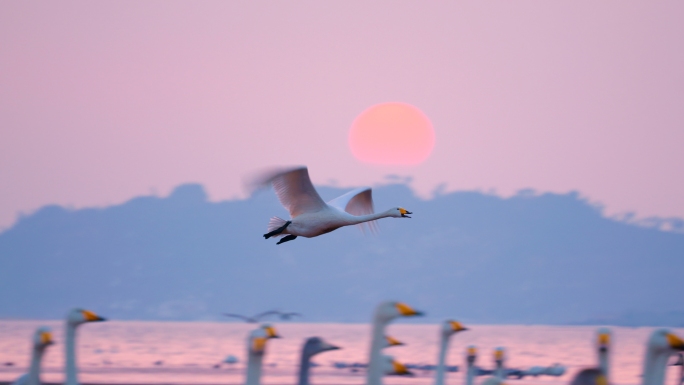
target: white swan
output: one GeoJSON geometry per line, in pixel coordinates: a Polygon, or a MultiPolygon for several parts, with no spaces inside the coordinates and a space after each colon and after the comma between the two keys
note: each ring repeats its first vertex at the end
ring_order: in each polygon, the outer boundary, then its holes
{"type": "Polygon", "coordinates": [[[663,385],[664,381],[666,367],[670,356],[678,352],[684,350],[684,340],[666,329],[656,329],[648,340],[644,362],[644,367],[642,381],[642,385],[663,385]]]}
{"type": "Polygon", "coordinates": [[[275,329],[275,328],[268,324],[264,324],[250,333],[247,339],[247,353],[248,357],[246,375],[246,385],[259,385],[262,371],[262,365],[267,341],[272,338],[280,338],[275,329]]]}
{"type": "Polygon", "coordinates": [[[90,311],[76,308],[71,310],[67,315],[65,326],[65,364],[66,376],[65,385],[78,385],[75,348],[75,344],[76,328],[82,324],[89,322],[94,322],[105,321],[106,319],[101,317],[90,311]]]}
{"type": "Polygon", "coordinates": [[[587,368],[578,372],[570,383],[572,385],[593,385],[599,383],[609,383],[609,354],[611,334],[609,329],[605,328],[599,328],[596,335],[595,344],[597,351],[597,366],[592,368],[587,368]]]}
{"type": "Polygon", "coordinates": [[[13,385],[41,385],[40,375],[42,358],[46,348],[54,343],[50,329],[46,327],[41,327],[36,330],[32,339],[32,351],[29,372],[21,376],[11,384],[13,385]]]}
{"type": "Polygon", "coordinates": [[[388,301],[380,303],[375,310],[372,323],[372,337],[370,351],[366,385],[382,385],[382,377],[386,364],[386,359],[383,359],[382,350],[387,344],[384,331],[388,324],[396,318],[404,316],[419,316],[423,313],[416,311],[407,305],[399,302],[388,301]]]}
{"type": "Polygon", "coordinates": [[[438,362],[435,377],[435,385],[444,385],[444,381],[446,365],[446,355],[448,348],[450,337],[456,333],[467,330],[461,323],[451,320],[444,321],[440,330],[440,345],[438,357],[438,362]]]}
{"type": "Polygon", "coordinates": [[[411,218],[407,215],[412,213],[400,207],[390,209],[380,213],[374,213],[371,187],[358,188],[328,202],[324,202],[312,185],[306,166],[292,169],[276,171],[264,174],[255,181],[251,186],[260,188],[272,185],[281,204],[289,211],[291,219],[287,221],[278,217],[272,217],[269,222],[268,231],[263,238],[285,236],[277,244],[293,240],[300,236],[309,238],[318,236],[335,230],[343,226],[356,225],[367,226],[374,232],[376,225],[375,220],[388,217],[399,218],[411,218]]]}
{"type": "Polygon", "coordinates": [[[311,337],[306,340],[302,348],[300,362],[298,385],[309,385],[309,374],[311,363],[311,357],[317,354],[327,351],[341,349],[338,347],[328,343],[319,337],[311,337]]]}
{"type": "Polygon", "coordinates": [[[465,385],[473,385],[475,376],[476,369],[474,365],[476,361],[477,355],[477,348],[473,345],[467,346],[466,355],[466,366],[465,381],[465,385]]]}
{"type": "Polygon", "coordinates": [[[385,375],[406,376],[413,376],[413,372],[409,371],[405,365],[395,360],[393,356],[387,355],[382,355],[381,360],[382,360],[383,372],[385,375]]]}
{"type": "Polygon", "coordinates": [[[506,379],[506,373],[504,364],[505,362],[505,351],[503,347],[498,347],[494,349],[494,354],[495,366],[494,377],[504,380],[506,379]]]}

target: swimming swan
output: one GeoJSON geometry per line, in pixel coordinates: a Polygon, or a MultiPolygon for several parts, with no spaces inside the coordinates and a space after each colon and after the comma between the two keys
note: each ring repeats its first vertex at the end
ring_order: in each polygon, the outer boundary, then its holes
{"type": "Polygon", "coordinates": [[[598,362],[597,363],[597,367],[584,369],[577,373],[571,382],[571,385],[594,385],[600,382],[609,383],[609,355],[611,334],[609,329],[604,327],[597,330],[595,342],[597,351],[598,362]]]}
{"type": "Polygon", "coordinates": [[[268,226],[268,232],[264,234],[264,238],[285,236],[276,244],[287,242],[295,239],[299,236],[310,238],[325,234],[345,226],[353,225],[368,226],[372,232],[376,229],[375,220],[388,217],[399,218],[411,218],[407,215],[412,213],[400,207],[390,209],[380,213],[374,213],[371,187],[358,188],[328,202],[324,202],[313,186],[306,167],[276,171],[264,174],[251,183],[251,189],[262,188],[272,185],[281,204],[289,211],[291,219],[287,221],[278,217],[271,217],[268,226]]]}
{"type": "Polygon", "coordinates": [[[448,348],[450,337],[459,332],[467,330],[461,323],[452,320],[448,320],[443,322],[440,332],[440,345],[438,359],[438,364],[436,369],[435,380],[435,385],[444,385],[444,381],[446,364],[446,355],[448,348]]]}
{"type": "Polygon", "coordinates": [[[465,375],[465,385],[473,385],[475,376],[476,369],[474,365],[476,361],[477,355],[477,348],[473,345],[467,346],[466,355],[466,367],[467,367],[465,375]]]}
{"type": "Polygon", "coordinates": [[[390,322],[396,318],[404,316],[418,316],[424,314],[413,309],[407,305],[399,302],[388,301],[380,303],[375,310],[372,323],[372,337],[370,351],[366,385],[381,385],[383,372],[386,365],[386,359],[383,359],[382,350],[386,345],[387,341],[385,337],[385,329],[390,322]]]}
{"type": "Polygon", "coordinates": [[[644,366],[642,381],[642,385],[663,385],[664,381],[666,367],[670,356],[678,352],[684,350],[684,340],[666,329],[657,329],[652,334],[648,341],[645,355],[644,366]]]}
{"type": "Polygon", "coordinates": [[[311,337],[306,340],[302,348],[300,362],[298,385],[309,385],[309,374],[311,363],[311,358],[315,355],[327,351],[341,349],[338,347],[328,343],[319,337],[311,337]]]}
{"type": "Polygon", "coordinates": [[[247,340],[247,352],[248,358],[246,376],[246,385],[259,385],[262,371],[262,366],[267,340],[274,338],[280,338],[275,329],[275,328],[268,324],[264,324],[250,333],[247,340]]]}
{"type": "Polygon", "coordinates": [[[31,361],[28,373],[21,376],[11,384],[13,385],[41,385],[40,375],[42,358],[46,348],[54,343],[50,329],[46,327],[41,327],[36,330],[32,339],[32,348],[31,361]]]}
{"type": "Polygon", "coordinates": [[[71,310],[67,315],[66,321],[65,346],[65,364],[66,378],[65,385],[78,385],[75,348],[75,344],[76,328],[81,325],[88,322],[94,322],[105,321],[106,319],[101,317],[90,311],[76,308],[71,310]]]}

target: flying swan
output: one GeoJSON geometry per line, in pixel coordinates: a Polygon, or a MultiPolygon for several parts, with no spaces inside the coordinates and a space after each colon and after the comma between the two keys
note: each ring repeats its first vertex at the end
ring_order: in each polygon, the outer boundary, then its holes
{"type": "Polygon", "coordinates": [[[291,219],[287,221],[278,217],[271,217],[268,226],[268,231],[264,236],[265,240],[271,237],[283,237],[277,244],[287,242],[295,239],[299,236],[310,238],[331,232],[341,227],[352,225],[368,226],[372,232],[376,229],[375,220],[388,217],[399,218],[411,218],[407,215],[412,213],[401,207],[396,207],[380,213],[374,212],[371,188],[367,187],[358,188],[328,202],[324,202],[313,186],[306,167],[296,168],[276,171],[264,174],[251,183],[251,189],[262,188],[272,185],[281,204],[289,211],[291,219]]]}

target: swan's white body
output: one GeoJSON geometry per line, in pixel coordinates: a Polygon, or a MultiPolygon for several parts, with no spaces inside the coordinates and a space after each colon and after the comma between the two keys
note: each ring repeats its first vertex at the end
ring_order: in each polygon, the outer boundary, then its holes
{"type": "Polygon", "coordinates": [[[647,344],[642,381],[642,385],[663,385],[665,376],[665,370],[670,356],[680,351],[684,350],[684,341],[666,329],[658,329],[653,332],[647,344]]]}
{"type": "Polygon", "coordinates": [[[414,316],[423,314],[414,310],[405,304],[396,302],[383,302],[377,306],[373,317],[372,326],[372,337],[370,351],[366,385],[382,385],[382,377],[387,368],[387,359],[382,357],[382,349],[387,345],[387,341],[385,337],[385,330],[388,324],[393,320],[401,316],[414,316]]]}
{"type": "Polygon", "coordinates": [[[247,362],[246,379],[245,381],[246,385],[259,385],[262,371],[263,358],[265,354],[266,343],[268,339],[275,338],[280,338],[273,327],[267,324],[251,331],[247,339],[247,352],[248,358],[247,362]]]}
{"type": "Polygon", "coordinates": [[[463,327],[458,321],[448,320],[442,324],[440,331],[440,346],[438,356],[438,362],[435,377],[435,385],[444,385],[444,380],[446,368],[446,354],[447,354],[450,337],[456,333],[467,330],[467,328],[463,327]]]}
{"type": "Polygon", "coordinates": [[[66,319],[65,326],[65,385],[79,385],[77,371],[75,345],[76,328],[82,324],[89,322],[105,321],[105,319],[88,310],[78,309],[72,309],[68,314],[66,319]]]}
{"type": "Polygon", "coordinates": [[[388,217],[405,218],[411,213],[402,208],[395,208],[379,213],[374,212],[371,187],[358,188],[328,202],[324,202],[312,185],[306,166],[292,169],[282,170],[261,176],[255,184],[257,188],[272,185],[280,202],[290,212],[291,220],[287,221],[278,217],[272,217],[269,222],[266,238],[290,235],[294,237],[300,236],[309,238],[328,233],[344,226],[357,225],[368,226],[372,232],[376,229],[375,220],[388,217]]]}
{"type": "Polygon", "coordinates": [[[52,336],[49,328],[45,327],[40,327],[35,331],[32,341],[32,348],[31,361],[28,373],[21,376],[11,384],[13,385],[41,385],[40,375],[42,358],[47,347],[53,344],[52,336]]]}
{"type": "Polygon", "coordinates": [[[473,385],[475,376],[475,367],[474,365],[476,361],[477,355],[477,350],[475,346],[469,345],[466,351],[466,366],[465,381],[465,385],[473,385]]]}

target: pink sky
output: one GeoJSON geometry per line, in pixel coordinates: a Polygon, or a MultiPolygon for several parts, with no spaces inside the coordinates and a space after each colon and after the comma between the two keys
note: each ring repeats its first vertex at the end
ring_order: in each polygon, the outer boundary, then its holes
{"type": "Polygon", "coordinates": [[[113,204],[153,191],[162,196],[182,182],[203,182],[214,201],[242,195],[242,176],[267,165],[307,164],[315,183],[336,183],[341,186],[383,183],[384,174],[413,175],[413,187],[425,197],[439,184],[447,183],[447,190],[478,189],[509,195],[522,188],[559,192],[578,190],[593,201],[605,203],[609,213],[636,211],[639,215],[684,216],[684,56],[684,2],[577,1],[567,2],[380,2],[157,2],[0,2],[0,226],[11,226],[18,212],[29,213],[42,205],[54,203],[77,207],[113,204]],[[395,101],[409,103],[421,109],[432,121],[436,135],[435,151],[425,163],[412,167],[382,167],[363,164],[353,158],[347,144],[348,129],[356,116],[371,105],[395,101]]]}

